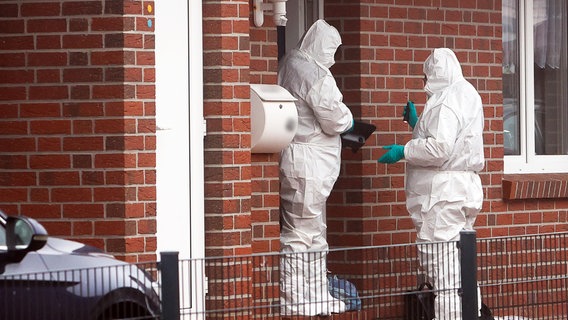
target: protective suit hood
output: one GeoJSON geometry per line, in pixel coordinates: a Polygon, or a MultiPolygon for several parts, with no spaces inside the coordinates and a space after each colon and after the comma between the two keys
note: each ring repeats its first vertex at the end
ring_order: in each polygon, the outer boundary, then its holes
{"type": "Polygon", "coordinates": [[[424,89],[429,96],[431,96],[444,90],[453,84],[464,79],[463,76],[461,67],[459,62],[453,51],[447,48],[436,48],[430,56],[425,60],[423,71],[427,78],[427,79],[424,89]]]}
{"type": "Polygon", "coordinates": [[[330,68],[335,63],[334,56],[338,48],[341,44],[341,38],[337,29],[329,24],[325,21],[320,19],[313,24],[300,41],[298,48],[299,50],[312,58],[325,67],[330,68]]]}

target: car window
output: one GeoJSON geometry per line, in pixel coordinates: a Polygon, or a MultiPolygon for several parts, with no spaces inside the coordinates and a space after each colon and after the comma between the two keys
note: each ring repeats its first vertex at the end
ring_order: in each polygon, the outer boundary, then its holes
{"type": "Polygon", "coordinates": [[[33,231],[29,224],[27,223],[23,220],[16,220],[14,228],[15,232],[14,232],[16,243],[15,242],[16,247],[27,248],[25,247],[29,246],[32,240],[33,235],[33,231]]]}

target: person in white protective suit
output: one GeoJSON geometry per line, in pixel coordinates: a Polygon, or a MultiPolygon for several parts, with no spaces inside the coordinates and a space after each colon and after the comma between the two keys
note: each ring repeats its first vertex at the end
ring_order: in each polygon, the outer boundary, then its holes
{"type": "Polygon", "coordinates": [[[461,229],[472,230],[476,218],[482,207],[483,197],[482,185],[478,173],[484,166],[483,134],[484,120],[481,97],[473,86],[464,79],[459,61],[452,50],[445,48],[437,48],[427,59],[424,64],[425,84],[424,88],[428,96],[422,115],[418,118],[414,105],[410,103],[410,115],[408,123],[413,127],[412,139],[404,145],[393,145],[382,147],[388,150],[378,161],[382,163],[395,163],[403,158],[407,161],[406,176],[406,205],[417,231],[417,240],[421,264],[429,280],[437,291],[436,303],[434,308],[436,319],[455,320],[462,319],[460,298],[456,289],[461,287],[460,268],[458,250],[454,243],[450,245],[430,244],[434,242],[449,242],[459,240],[461,229]]]}
{"type": "Polygon", "coordinates": [[[326,226],[323,216],[326,201],[339,175],[341,147],[340,134],[349,130],[353,124],[353,115],[342,101],[343,97],[329,69],[335,63],[334,56],[341,43],[341,38],[338,30],[323,20],[318,20],[306,32],[296,48],[285,56],[279,66],[278,75],[278,83],[292,94],[297,99],[298,123],[297,133],[289,145],[282,150],[280,160],[280,182],[281,248],[282,256],[280,266],[280,281],[282,313],[289,315],[323,315],[345,311],[345,304],[331,296],[328,290],[326,260],[326,253],[328,246],[326,239],[326,226]]]}

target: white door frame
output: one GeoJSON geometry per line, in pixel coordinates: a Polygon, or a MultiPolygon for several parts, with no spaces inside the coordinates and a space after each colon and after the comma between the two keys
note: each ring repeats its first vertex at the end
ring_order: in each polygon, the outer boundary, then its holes
{"type": "MultiPolygon", "coordinates": [[[[178,251],[180,259],[204,258],[204,180],[203,139],[204,135],[203,98],[202,0],[156,0],[155,4],[156,102],[156,145],[157,239],[158,260],[159,252],[178,251]]],[[[204,275],[192,272],[191,281],[179,285],[182,299],[191,301],[180,301],[181,307],[187,307],[191,303],[192,309],[204,310],[203,295],[197,292],[204,292],[204,275]]],[[[189,275],[180,275],[185,279],[189,275]]]]}
{"type": "Polygon", "coordinates": [[[156,1],[156,111],[157,145],[156,155],[157,169],[157,195],[158,251],[179,251],[181,259],[203,257],[202,251],[204,230],[203,226],[204,214],[203,140],[204,130],[203,118],[202,55],[201,1],[171,0],[156,1]]]}
{"type": "Polygon", "coordinates": [[[287,9],[286,7],[288,21],[286,25],[285,47],[287,52],[294,49],[303,35],[315,20],[320,19],[324,19],[324,0],[313,0],[309,1],[301,0],[293,0],[286,3],[287,9]],[[311,6],[311,8],[307,8],[307,6],[311,6]],[[307,15],[311,13],[311,17],[307,15]]]}

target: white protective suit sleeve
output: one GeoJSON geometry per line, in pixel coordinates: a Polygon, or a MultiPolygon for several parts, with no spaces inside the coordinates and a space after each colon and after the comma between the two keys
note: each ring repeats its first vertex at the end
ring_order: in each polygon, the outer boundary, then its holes
{"type": "Polygon", "coordinates": [[[315,116],[321,127],[321,128],[326,134],[333,135],[341,134],[351,128],[353,118],[351,112],[342,101],[343,96],[339,90],[334,79],[331,75],[328,75],[319,80],[311,89],[306,98],[306,102],[311,106],[315,116]]]}
{"type": "Polygon", "coordinates": [[[440,167],[450,158],[459,130],[459,118],[452,109],[442,104],[434,107],[430,111],[425,111],[417,125],[422,126],[426,134],[426,138],[419,138],[411,139],[405,146],[404,152],[406,161],[413,165],[423,167],[440,167]]]}

